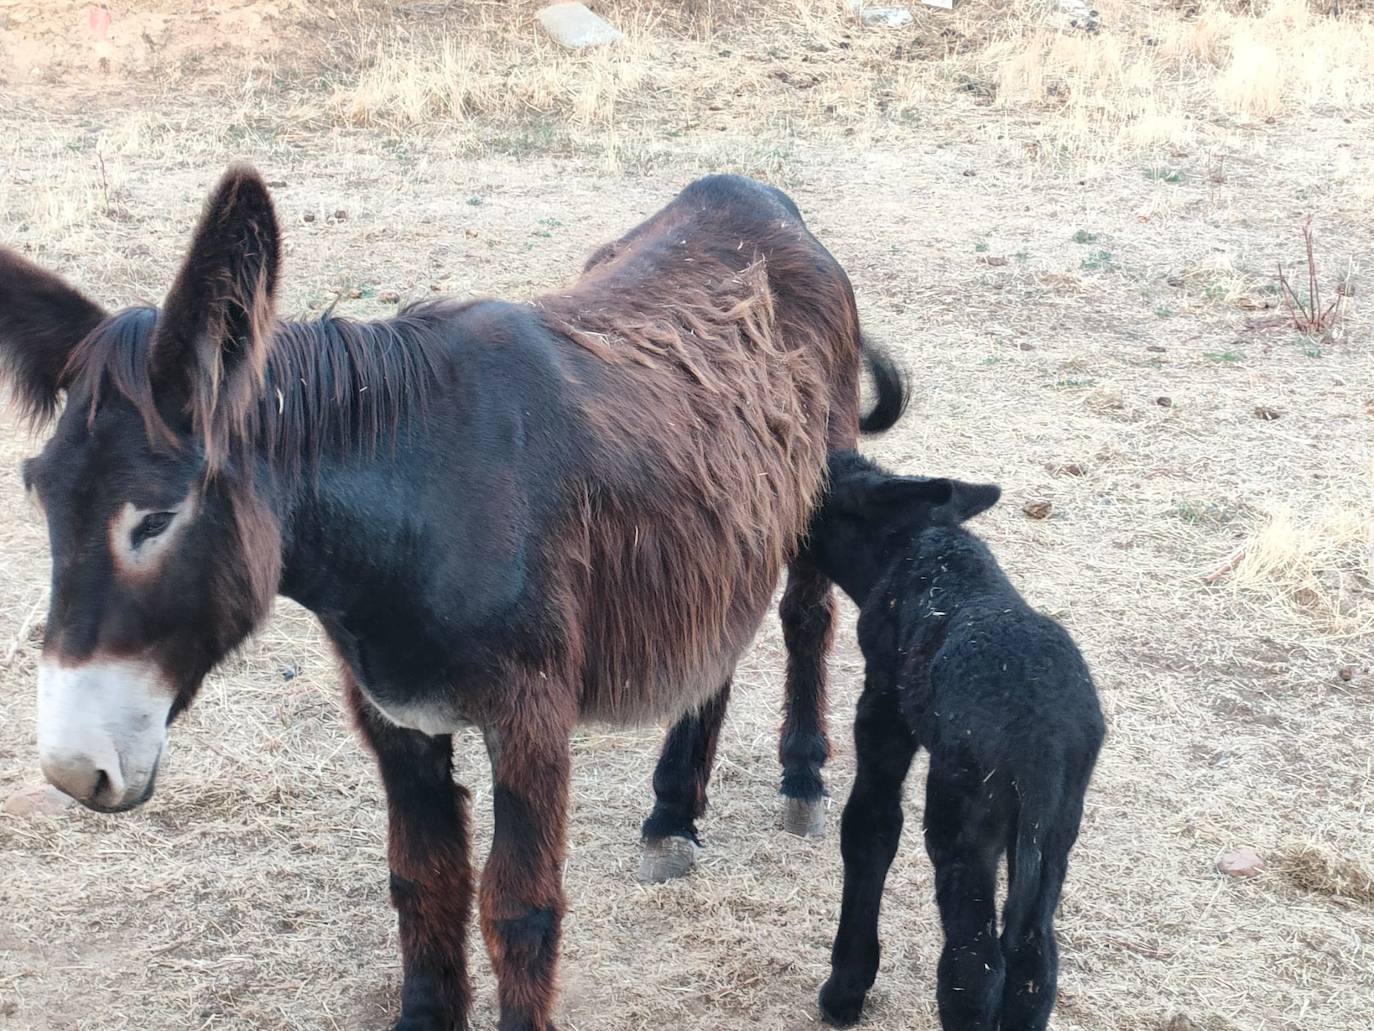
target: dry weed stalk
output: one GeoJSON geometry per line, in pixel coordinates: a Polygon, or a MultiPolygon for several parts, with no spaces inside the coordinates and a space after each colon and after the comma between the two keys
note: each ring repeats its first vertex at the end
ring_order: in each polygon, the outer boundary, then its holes
{"type": "Polygon", "coordinates": [[[1350,276],[1344,277],[1337,287],[1337,298],[1324,308],[1321,306],[1320,289],[1314,253],[1314,242],[1311,224],[1313,219],[1309,216],[1302,229],[1305,246],[1308,277],[1307,302],[1297,296],[1280,262],[1278,266],[1278,278],[1281,295],[1290,315],[1294,328],[1311,339],[1330,340],[1343,320],[1347,297],[1350,293],[1350,276]]]}

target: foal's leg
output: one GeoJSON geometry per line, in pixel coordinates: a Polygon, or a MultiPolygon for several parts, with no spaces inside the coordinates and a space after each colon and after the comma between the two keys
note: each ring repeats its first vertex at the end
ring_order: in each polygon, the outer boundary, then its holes
{"type": "MultiPolygon", "coordinates": [[[[557,992],[557,962],[565,898],[562,885],[570,764],[569,736],[574,719],[550,718],[548,711],[525,712],[501,726],[484,729],[493,771],[494,838],[480,885],[481,925],[497,979],[500,1008],[499,1031],[554,1031],[553,1008],[557,992]]],[[[543,699],[527,708],[540,709],[543,699]]]]}
{"type": "Polygon", "coordinates": [[[820,770],[831,753],[825,727],[825,660],[833,635],[834,602],[829,579],[803,558],[792,561],[779,613],[788,658],[785,693],[785,715],[779,749],[783,772],[780,791],[784,797],[784,829],[802,836],[818,836],[824,832],[825,813],[824,802],[825,789],[820,770]]]}
{"type": "Polygon", "coordinates": [[[698,709],[682,717],[670,731],[654,774],[655,806],[642,827],[644,850],[639,873],[640,881],[659,882],[685,875],[693,864],[699,840],[695,821],[704,813],[707,802],[707,787],[732,684],[728,679],[720,690],[698,709]]]}
{"type": "Polygon", "coordinates": [[[898,846],[903,823],[902,788],[917,746],[897,708],[894,692],[871,690],[861,696],[855,727],[857,777],[841,820],[841,848],[844,864],[844,883],[841,916],[832,951],[832,973],[820,992],[820,1007],[826,1020],[841,1027],[857,1021],[867,992],[875,978],[879,962],[878,918],[885,879],[898,846]]]}
{"type": "Polygon", "coordinates": [[[997,866],[1006,832],[979,809],[981,778],[968,779],[956,763],[942,763],[933,755],[928,778],[924,819],[926,847],[935,869],[936,893],[945,940],[938,968],[937,1002],[944,1031],[996,1031],[1004,980],[1004,962],[998,935],[996,895],[997,866]]]}
{"type": "Polygon", "coordinates": [[[376,756],[387,799],[391,899],[398,916],[403,973],[402,1012],[394,1031],[466,1031],[471,995],[466,956],[466,933],[473,898],[466,793],[452,781],[451,740],[448,736],[433,737],[390,724],[363,696],[351,677],[346,682],[347,698],[362,736],[376,756]]]}

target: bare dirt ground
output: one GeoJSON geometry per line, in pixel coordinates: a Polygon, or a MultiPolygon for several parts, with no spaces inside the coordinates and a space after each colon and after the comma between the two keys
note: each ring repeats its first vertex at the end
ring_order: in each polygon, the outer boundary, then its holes
{"type": "MultiPolygon", "coordinates": [[[[601,4],[628,33],[618,50],[569,56],[538,40],[527,3],[276,4],[112,6],[108,29],[80,3],[0,5],[0,237],[114,305],[162,296],[206,189],[230,160],[251,160],[272,182],[288,245],[283,312],[385,316],[388,295],[530,294],[569,280],[585,255],[708,169],[761,174],[787,188],[853,278],[868,327],[914,370],[913,412],[869,450],[899,468],[1001,482],[1006,500],[980,523],[1016,581],[1078,636],[1098,677],[1111,728],[1060,914],[1064,965],[1055,1028],[1089,1031],[1366,1030],[1374,1007],[1374,623],[1369,546],[1373,378],[1367,297],[1374,260],[1374,28],[1354,3],[1338,19],[1322,3],[1104,3],[1099,33],[1066,32],[1047,5],[965,2],[955,14],[923,10],[902,30],[861,30],[834,2],[601,4]],[[1333,336],[1302,336],[1285,316],[1273,270],[1302,260],[1301,224],[1311,214],[1324,298],[1352,271],[1355,291],[1333,336]],[[1267,866],[1245,881],[1214,872],[1219,853],[1253,847],[1267,866]]],[[[331,655],[306,614],[284,603],[255,643],[213,676],[178,726],[156,798],[133,814],[0,817],[0,1026],[31,1029],[379,1028],[396,1008],[400,969],[386,887],[381,790],[343,719],[331,655]]],[[[562,1021],[569,1030],[811,1028],[839,902],[838,814],[852,771],[846,720],[862,673],[847,622],[833,660],[832,829],[820,842],[786,837],[777,827],[775,746],[781,696],[781,641],[771,620],[742,666],[717,766],[704,860],[688,879],[654,888],[636,884],[637,839],[660,730],[587,728],[577,734],[562,1021]]],[[[34,674],[48,572],[44,524],[23,496],[16,465],[39,444],[5,415],[0,447],[0,795],[35,781],[34,674]]],[[[921,840],[919,770],[883,919],[885,958],[864,1026],[880,1031],[936,1027],[932,977],[941,939],[921,840]]],[[[486,762],[475,737],[459,747],[483,837],[491,826],[486,762]]],[[[478,1028],[494,1027],[494,986],[482,959],[478,1028]]]]}

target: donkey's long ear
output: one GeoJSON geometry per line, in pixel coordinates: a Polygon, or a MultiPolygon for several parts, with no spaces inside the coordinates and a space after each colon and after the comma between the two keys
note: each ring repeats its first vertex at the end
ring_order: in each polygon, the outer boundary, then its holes
{"type": "Polygon", "coordinates": [[[0,373],[13,392],[15,400],[26,419],[37,422],[51,416],[65,383],[63,377],[73,350],[105,317],[104,311],[58,277],[34,265],[11,250],[0,248],[0,373]]]}
{"type": "Polygon", "coordinates": [[[222,457],[229,438],[243,431],[246,416],[262,387],[272,327],[280,254],[278,228],[268,190],[255,170],[233,167],[222,179],[208,201],[184,263],[166,299],[151,343],[150,370],[154,392],[164,413],[190,417],[194,431],[201,435],[211,467],[222,457]]]}

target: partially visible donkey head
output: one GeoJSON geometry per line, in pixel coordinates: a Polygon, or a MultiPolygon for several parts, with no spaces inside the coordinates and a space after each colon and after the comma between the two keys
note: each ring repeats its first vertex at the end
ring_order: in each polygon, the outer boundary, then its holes
{"type": "Polygon", "coordinates": [[[278,585],[280,560],[280,524],[254,486],[244,447],[259,410],[279,261],[278,231],[269,196],[257,173],[235,168],[224,177],[210,198],[185,259],[161,309],[136,308],[110,314],[57,277],[0,247],[0,375],[18,407],[34,421],[46,421],[60,409],[54,432],[38,456],[24,463],[23,482],[42,507],[48,525],[52,564],[51,596],[38,679],[38,742],[43,772],[54,785],[96,810],[130,809],[150,797],[171,719],[191,701],[205,674],[265,616],[278,585]]]}

